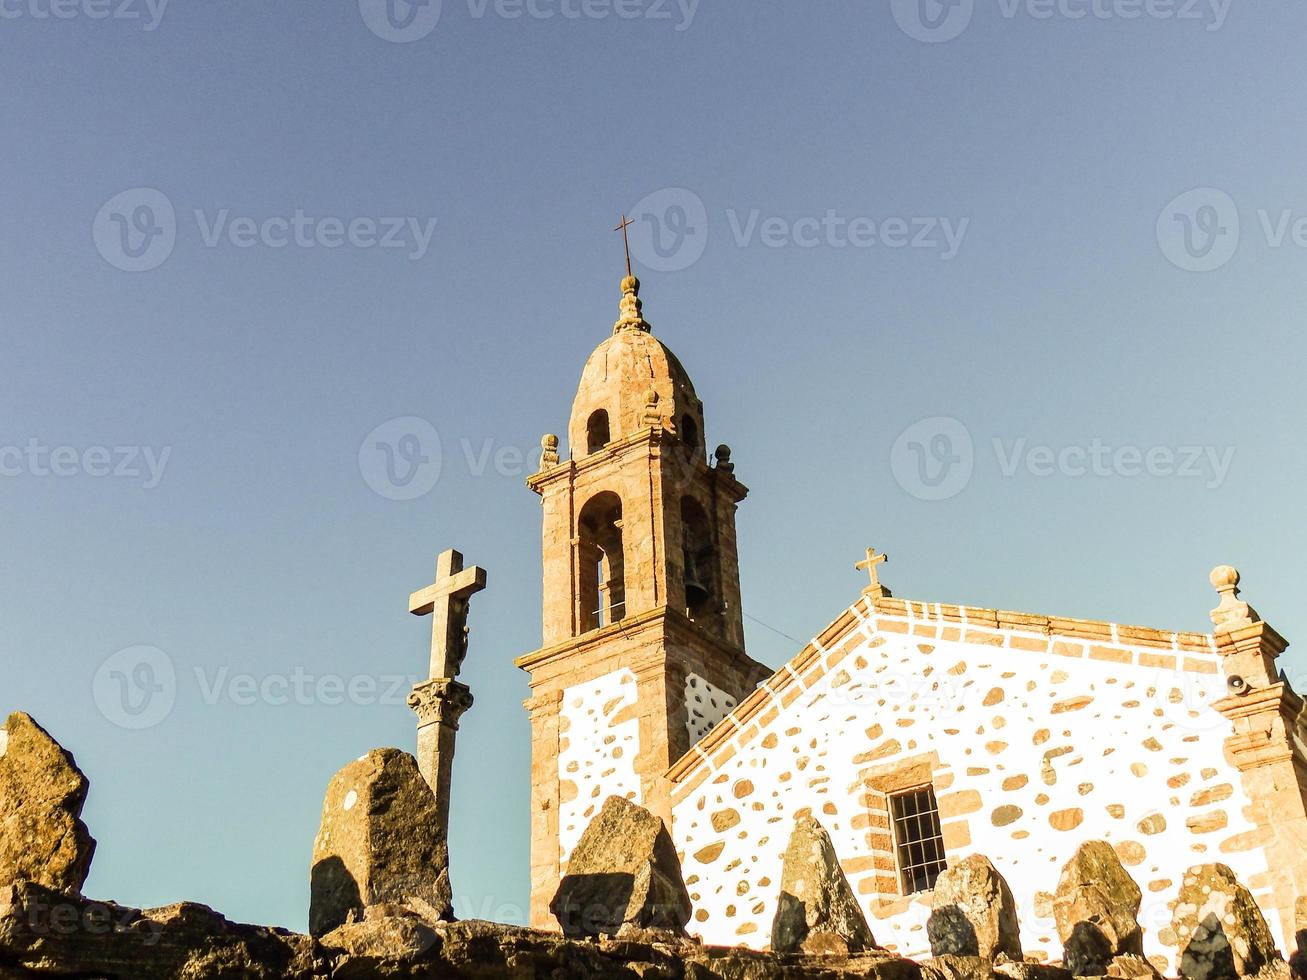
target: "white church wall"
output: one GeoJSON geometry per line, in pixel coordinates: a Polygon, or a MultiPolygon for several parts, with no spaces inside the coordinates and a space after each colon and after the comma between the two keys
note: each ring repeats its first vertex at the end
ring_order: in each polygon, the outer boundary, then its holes
{"type": "Polygon", "coordinates": [[[630,709],[636,704],[636,677],[630,669],[621,669],[585,683],[565,688],[560,711],[560,741],[559,762],[560,788],[559,839],[561,860],[565,863],[588,825],[610,795],[615,795],[641,803],[641,785],[635,766],[638,753],[639,723],[630,709]]]}
{"type": "MultiPolygon", "coordinates": [[[[926,765],[937,794],[949,859],[984,852],[1007,878],[1019,905],[1025,950],[1052,959],[1061,955],[1049,904],[1062,866],[1082,841],[1097,838],[1112,843],[1144,894],[1145,952],[1170,969],[1176,939],[1169,934],[1170,909],[1186,867],[1214,860],[1228,864],[1264,903],[1267,866],[1256,829],[1243,815],[1248,800],[1222,749],[1231,724],[1208,704],[1226,693],[1216,655],[998,630],[968,630],[965,644],[958,629],[942,629],[883,614],[814,653],[811,664],[791,664],[788,689],[734,724],[731,718],[703,745],[698,784],[676,793],[673,829],[696,910],[690,928],[712,943],[766,946],[776,906],[783,853],[795,814],[808,809],[826,826],[880,943],[907,955],[927,954],[928,895],[899,898],[883,797],[867,790],[896,771],[926,765]]],[[[1267,917],[1282,943],[1275,916],[1267,917]]]]}

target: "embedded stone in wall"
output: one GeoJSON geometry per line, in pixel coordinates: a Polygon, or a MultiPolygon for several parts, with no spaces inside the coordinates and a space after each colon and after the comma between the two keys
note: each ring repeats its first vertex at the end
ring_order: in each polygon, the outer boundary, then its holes
{"type": "Polygon", "coordinates": [[[982,855],[971,855],[945,870],[936,881],[927,931],[933,955],[938,956],[951,954],[977,956],[994,960],[1001,954],[1015,961],[1022,960],[1019,926],[1014,899],[1006,882],[988,859],[982,855]]]}
{"type": "Polygon", "coordinates": [[[681,936],[693,912],[674,844],[661,819],[625,798],[613,796],[607,799],[599,813],[588,826],[572,854],[567,871],[549,907],[568,937],[612,935],[631,930],[669,930],[681,936]]]}
{"type": "Polygon", "coordinates": [[[80,817],[90,785],[70,755],[26,713],[11,714],[0,734],[0,884],[27,881],[61,892],[78,893],[88,876],[96,844],[80,817]]]}
{"type": "Polygon", "coordinates": [[[1107,842],[1095,840],[1083,843],[1063,869],[1053,901],[1053,912],[1068,969],[1077,976],[1104,976],[1112,958],[1123,955],[1143,956],[1142,930],[1137,920],[1142,898],[1141,890],[1122,865],[1114,849],[1107,842]]]}
{"type": "Polygon", "coordinates": [[[325,799],[320,830],[314,844],[311,891],[310,932],[319,937],[361,917],[367,908],[385,904],[400,905],[432,921],[453,919],[446,835],[437,817],[436,800],[412,755],[393,748],[376,750],[343,768],[331,781],[325,799]]]}
{"type": "Polygon", "coordinates": [[[772,929],[771,949],[775,952],[837,953],[843,955],[861,952],[875,947],[875,940],[838,860],[832,841],[820,822],[809,814],[798,816],[783,858],[780,895],[772,929]]]}
{"type": "Polygon", "coordinates": [[[1171,927],[1180,944],[1179,973],[1187,980],[1231,980],[1267,971],[1268,975],[1281,971],[1286,978],[1289,970],[1277,950],[1266,922],[1248,890],[1239,883],[1231,869],[1223,864],[1214,863],[1195,866],[1186,871],[1175,905],[1171,927]]]}

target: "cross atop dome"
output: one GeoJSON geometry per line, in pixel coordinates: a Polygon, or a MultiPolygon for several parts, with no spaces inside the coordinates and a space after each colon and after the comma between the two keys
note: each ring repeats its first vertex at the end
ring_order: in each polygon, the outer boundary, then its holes
{"type": "Polygon", "coordinates": [[[614,334],[626,329],[636,329],[651,333],[651,326],[642,316],[642,302],[639,298],[640,280],[634,276],[628,230],[635,222],[623,213],[621,223],[613,230],[622,232],[625,250],[626,274],[621,283],[623,295],[620,306],[620,316],[614,327],[614,334]]]}

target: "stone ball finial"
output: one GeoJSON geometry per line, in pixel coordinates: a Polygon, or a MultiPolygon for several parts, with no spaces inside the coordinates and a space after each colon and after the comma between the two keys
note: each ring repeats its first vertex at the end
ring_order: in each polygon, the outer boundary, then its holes
{"type": "Polygon", "coordinates": [[[1236,590],[1242,579],[1237,569],[1229,565],[1220,565],[1213,569],[1209,576],[1209,580],[1214,589],[1220,593],[1236,590]]]}
{"type": "Polygon", "coordinates": [[[725,473],[730,474],[734,472],[735,466],[732,460],[732,451],[730,445],[722,444],[716,448],[714,455],[716,460],[717,469],[725,473]]]}
{"type": "Polygon", "coordinates": [[[621,284],[622,293],[633,293],[638,295],[641,285],[640,280],[634,274],[623,278],[621,284]]]}
{"type": "Polygon", "coordinates": [[[560,462],[559,449],[560,441],[557,435],[549,433],[543,436],[541,440],[542,453],[541,458],[541,467],[545,468],[556,465],[560,462]]]}

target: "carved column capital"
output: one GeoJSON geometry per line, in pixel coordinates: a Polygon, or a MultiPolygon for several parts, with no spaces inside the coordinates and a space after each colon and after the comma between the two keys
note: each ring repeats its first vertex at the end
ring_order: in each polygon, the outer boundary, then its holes
{"type": "Polygon", "coordinates": [[[470,690],[466,685],[449,678],[437,678],[425,682],[414,687],[408,699],[408,704],[418,715],[420,729],[435,724],[444,725],[454,731],[458,731],[459,719],[473,704],[474,700],[470,690]]]}

